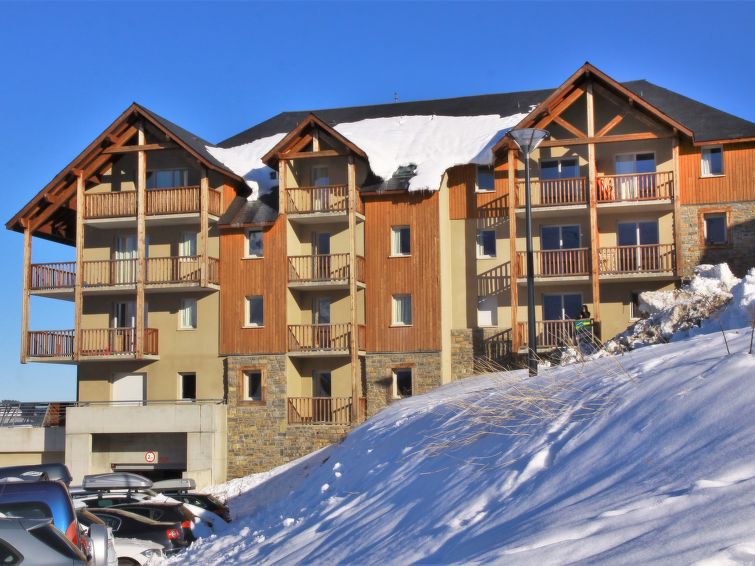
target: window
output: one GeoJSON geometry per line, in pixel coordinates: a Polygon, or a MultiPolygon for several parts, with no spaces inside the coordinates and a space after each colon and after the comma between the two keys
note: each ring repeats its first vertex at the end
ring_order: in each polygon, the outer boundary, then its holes
{"type": "Polygon", "coordinates": [[[243,386],[243,399],[247,401],[255,401],[259,402],[264,401],[264,390],[262,372],[259,370],[247,370],[242,372],[243,386]]]}
{"type": "Polygon", "coordinates": [[[411,252],[410,237],[410,226],[394,226],[390,229],[392,233],[391,256],[409,256],[411,252]]]}
{"type": "Polygon", "coordinates": [[[630,293],[629,306],[629,315],[631,320],[636,320],[642,318],[642,314],[640,310],[640,306],[639,293],[635,292],[630,293]]]}
{"type": "Polygon", "coordinates": [[[263,230],[249,230],[247,233],[247,244],[245,257],[252,258],[263,258],[263,230]]]}
{"type": "Polygon", "coordinates": [[[188,186],[188,169],[162,169],[160,170],[147,171],[147,189],[170,188],[188,186]]]}
{"type": "Polygon", "coordinates": [[[568,320],[576,320],[579,316],[583,303],[582,294],[543,294],[543,321],[568,320]]]}
{"type": "Polygon", "coordinates": [[[484,166],[478,165],[476,171],[476,192],[491,192],[495,190],[494,183],[494,176],[492,168],[489,166],[484,166]]]}
{"type": "Polygon", "coordinates": [[[497,314],[497,300],[496,296],[492,295],[484,298],[478,298],[477,313],[477,323],[479,327],[494,327],[498,325],[497,314]]]}
{"type": "Polygon", "coordinates": [[[494,258],[496,255],[496,234],[495,230],[478,230],[476,238],[477,244],[477,258],[494,258]]]}
{"type": "Polygon", "coordinates": [[[197,255],[197,233],[186,231],[182,232],[181,239],[179,243],[178,255],[182,257],[193,257],[197,255]]]}
{"type": "MultiPolygon", "coordinates": [[[[313,373],[313,397],[320,398],[327,398],[332,396],[332,375],[330,371],[318,371],[313,373]]],[[[327,407],[323,406],[318,409],[322,410],[327,407]]],[[[317,406],[315,409],[318,410],[317,406]]]]}
{"type": "Polygon", "coordinates": [[[714,146],[710,147],[705,147],[701,149],[701,174],[703,177],[723,175],[723,148],[720,146],[714,146]]]}
{"type": "Polygon", "coordinates": [[[412,324],[412,296],[407,294],[405,295],[393,295],[392,300],[392,325],[405,326],[412,324]]]}
{"type": "Polygon", "coordinates": [[[183,298],[181,300],[179,314],[179,329],[197,329],[197,300],[194,298],[183,298]]]}
{"type": "Polygon", "coordinates": [[[180,398],[183,400],[196,400],[196,374],[192,372],[193,373],[183,373],[179,374],[181,393],[180,398]]]}
{"type": "Polygon", "coordinates": [[[398,368],[393,370],[392,374],[393,380],[393,397],[397,399],[412,396],[413,389],[412,386],[412,368],[398,368]]]}
{"type": "Polygon", "coordinates": [[[246,298],[246,326],[251,327],[260,327],[264,326],[263,307],[263,296],[251,296],[246,298]]]}
{"type": "Polygon", "coordinates": [[[708,213],[703,215],[704,223],[704,229],[705,245],[723,245],[728,243],[728,235],[726,213],[722,212],[720,213],[708,213]]]}
{"type": "Polygon", "coordinates": [[[312,186],[325,186],[330,184],[328,166],[313,166],[311,170],[312,180],[312,186]]]}
{"type": "Polygon", "coordinates": [[[568,159],[546,160],[540,161],[540,176],[541,180],[573,179],[579,177],[578,159],[570,158],[568,159]]]}

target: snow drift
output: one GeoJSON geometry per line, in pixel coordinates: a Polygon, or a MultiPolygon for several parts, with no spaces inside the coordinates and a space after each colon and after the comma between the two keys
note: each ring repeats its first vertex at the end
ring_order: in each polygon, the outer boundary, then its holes
{"type": "MultiPolygon", "coordinates": [[[[409,191],[438,190],[445,171],[453,166],[473,163],[484,165],[493,163],[492,148],[507,132],[528,114],[521,113],[510,116],[489,115],[477,116],[402,116],[368,119],[350,123],[337,124],[333,128],[366,152],[372,172],[387,181],[400,166],[416,165],[416,175],[409,182],[409,191]]],[[[246,179],[253,192],[253,198],[269,190],[278,181],[270,179],[271,169],[262,163],[261,158],[286,135],[282,133],[231,148],[206,147],[209,152],[238,175],[246,179]]]]}
{"type": "Polygon", "coordinates": [[[173,563],[229,564],[444,563],[570,564],[575,562],[623,564],[689,564],[696,561],[755,561],[755,360],[747,353],[750,337],[748,328],[727,331],[731,355],[727,355],[720,334],[705,334],[572,365],[548,369],[532,381],[522,371],[467,379],[392,405],[350,434],[346,440],[264,477],[261,484],[253,476],[218,487],[216,493],[237,493],[229,501],[236,520],[226,530],[194,544],[191,549],[173,559],[173,563]]]}

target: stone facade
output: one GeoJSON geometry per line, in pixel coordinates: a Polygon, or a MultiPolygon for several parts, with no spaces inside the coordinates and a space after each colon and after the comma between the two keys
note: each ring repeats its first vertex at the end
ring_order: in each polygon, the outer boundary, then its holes
{"type": "Polygon", "coordinates": [[[344,438],[350,427],[346,425],[289,425],[287,413],[286,355],[258,355],[254,356],[231,356],[226,359],[225,382],[228,403],[227,420],[228,440],[227,444],[228,454],[227,462],[229,479],[267,470],[305,455],[328,445],[339,442],[344,438]],[[265,391],[264,402],[250,402],[241,400],[240,383],[241,368],[260,368],[263,373],[265,391]]]}
{"type": "Polygon", "coordinates": [[[466,328],[451,330],[451,372],[454,380],[484,372],[497,367],[509,367],[513,361],[511,354],[511,331],[498,328],[485,328],[473,329],[466,328]]]}
{"type": "Polygon", "coordinates": [[[681,207],[681,243],[684,265],[682,276],[691,276],[694,266],[703,263],[716,263],[727,262],[735,275],[742,276],[751,267],[755,266],[755,200],[751,201],[730,203],[715,203],[700,205],[685,205],[681,207]],[[725,246],[704,247],[701,231],[701,211],[712,211],[728,213],[730,243],[725,246]]]}
{"type": "Polygon", "coordinates": [[[397,352],[395,353],[367,353],[365,362],[367,409],[367,416],[370,417],[392,402],[393,398],[392,373],[393,368],[411,367],[413,371],[412,389],[414,394],[420,394],[425,393],[441,385],[441,352],[397,352]]]}
{"type": "Polygon", "coordinates": [[[474,349],[473,330],[467,328],[451,330],[451,374],[454,380],[469,376],[474,374],[474,349]]]}

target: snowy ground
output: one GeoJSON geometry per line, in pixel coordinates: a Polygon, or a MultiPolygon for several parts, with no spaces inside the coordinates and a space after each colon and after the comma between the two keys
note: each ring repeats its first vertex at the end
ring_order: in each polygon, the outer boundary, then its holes
{"type": "Polygon", "coordinates": [[[755,563],[755,360],[748,352],[750,328],[731,329],[726,334],[732,354],[728,356],[719,329],[714,332],[566,367],[550,368],[534,382],[520,372],[468,379],[392,405],[349,435],[345,441],[267,475],[238,480],[217,488],[215,493],[228,494],[236,520],[220,533],[197,543],[173,563],[222,564],[332,564],[485,563],[526,564],[608,563],[615,564],[704,564],[755,563]]]}

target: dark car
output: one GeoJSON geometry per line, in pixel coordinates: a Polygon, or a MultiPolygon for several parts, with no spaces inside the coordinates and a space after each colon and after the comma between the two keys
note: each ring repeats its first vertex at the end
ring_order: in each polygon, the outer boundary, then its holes
{"type": "Polygon", "coordinates": [[[137,503],[119,504],[109,509],[122,509],[149,519],[154,521],[176,523],[180,525],[185,535],[186,540],[192,542],[197,539],[192,530],[196,516],[181,503],[154,503],[147,501],[137,503]]]}
{"type": "Polygon", "coordinates": [[[229,507],[212,495],[192,492],[180,492],[162,491],[164,495],[186,504],[193,505],[214,513],[222,518],[227,523],[231,523],[231,516],[229,507]]]}
{"type": "Polygon", "coordinates": [[[80,520],[85,524],[92,521],[91,516],[102,521],[111,528],[115,537],[122,538],[128,538],[152,541],[162,545],[165,549],[166,554],[174,553],[188,546],[189,542],[186,538],[185,532],[180,522],[166,521],[156,521],[138,514],[118,508],[84,510],[80,515],[80,520]]]}

